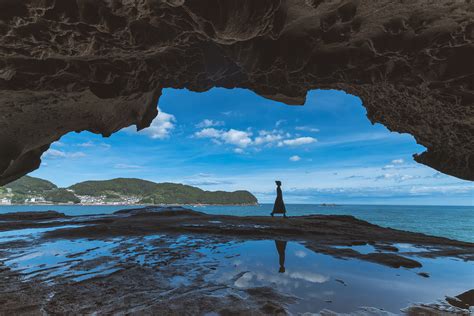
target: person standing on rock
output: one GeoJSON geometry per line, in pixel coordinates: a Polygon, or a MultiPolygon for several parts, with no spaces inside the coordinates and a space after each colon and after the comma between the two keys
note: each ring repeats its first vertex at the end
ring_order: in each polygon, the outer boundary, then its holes
{"type": "Polygon", "coordinates": [[[275,181],[275,182],[277,186],[277,190],[276,188],[277,196],[274,205],[271,215],[273,218],[274,214],[283,214],[284,218],[287,218],[286,213],[286,208],[284,203],[283,198],[281,187],[281,181],[275,181]]]}

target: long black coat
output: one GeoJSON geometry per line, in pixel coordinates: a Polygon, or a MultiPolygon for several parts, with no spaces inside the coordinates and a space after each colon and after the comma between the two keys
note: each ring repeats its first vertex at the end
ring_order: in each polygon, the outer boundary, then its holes
{"type": "Polygon", "coordinates": [[[277,187],[277,196],[274,205],[273,209],[273,213],[281,214],[285,214],[286,212],[286,208],[283,200],[282,191],[280,187],[277,187]]]}

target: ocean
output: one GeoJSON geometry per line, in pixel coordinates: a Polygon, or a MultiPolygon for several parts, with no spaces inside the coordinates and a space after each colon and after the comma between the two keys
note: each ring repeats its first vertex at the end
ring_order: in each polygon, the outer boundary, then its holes
{"type": "MultiPolygon", "coordinates": [[[[474,242],[474,206],[404,206],[382,205],[348,205],[326,206],[311,204],[286,204],[288,215],[293,216],[316,214],[351,215],[379,226],[443,237],[470,242],[474,242]]],[[[10,206],[0,206],[0,213],[15,212],[55,210],[70,215],[110,214],[121,209],[141,207],[136,205],[128,206],[94,206],[72,205],[14,205],[10,206]]],[[[261,204],[256,206],[186,206],[192,209],[211,214],[217,214],[241,216],[269,216],[274,204],[261,204]]]]}

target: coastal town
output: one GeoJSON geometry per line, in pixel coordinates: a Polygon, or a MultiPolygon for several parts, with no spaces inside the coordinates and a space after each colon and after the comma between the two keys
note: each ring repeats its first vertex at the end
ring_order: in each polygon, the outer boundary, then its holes
{"type": "Polygon", "coordinates": [[[11,205],[12,203],[12,194],[13,196],[12,189],[10,188],[0,188],[0,205],[11,205]]]}
{"type": "Polygon", "coordinates": [[[217,191],[219,192],[206,191],[199,188],[177,183],[156,183],[140,179],[133,179],[123,178],[99,181],[87,181],[75,184],[66,188],[62,188],[47,180],[26,176],[20,179],[0,188],[0,205],[47,205],[56,204],[97,205],[134,205],[153,204],[158,205],[165,204],[169,205],[182,204],[205,205],[255,205],[259,202],[250,192],[241,190],[233,192],[217,191]]]}
{"type": "MultiPolygon", "coordinates": [[[[80,202],[76,203],[72,201],[68,201],[60,202],[49,200],[42,196],[32,196],[25,199],[21,201],[17,200],[15,201],[14,197],[11,191],[11,189],[7,189],[6,194],[0,194],[0,205],[28,204],[29,205],[40,205],[63,204],[68,204],[91,205],[128,205],[139,204],[141,198],[134,196],[122,196],[118,199],[110,200],[106,195],[96,196],[80,195],[76,195],[80,202]]],[[[72,190],[70,192],[74,193],[72,190]]]]}
{"type": "Polygon", "coordinates": [[[80,200],[79,204],[86,205],[108,205],[139,204],[140,200],[142,200],[138,197],[134,196],[121,196],[119,200],[111,200],[106,196],[105,195],[97,196],[77,195],[77,196],[80,200]]]}

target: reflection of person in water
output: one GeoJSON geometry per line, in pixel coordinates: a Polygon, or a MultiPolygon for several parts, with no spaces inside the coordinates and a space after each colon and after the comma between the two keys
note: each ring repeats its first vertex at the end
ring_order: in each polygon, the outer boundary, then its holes
{"type": "Polygon", "coordinates": [[[279,269],[279,273],[284,273],[285,271],[285,257],[286,247],[287,241],[285,241],[275,240],[275,243],[279,257],[279,265],[280,265],[279,269]]]}
{"type": "Polygon", "coordinates": [[[273,218],[274,214],[283,214],[285,218],[287,217],[286,214],[286,208],[283,199],[281,187],[281,181],[275,181],[275,182],[277,186],[277,190],[276,188],[277,196],[274,205],[271,215],[273,218]]]}

